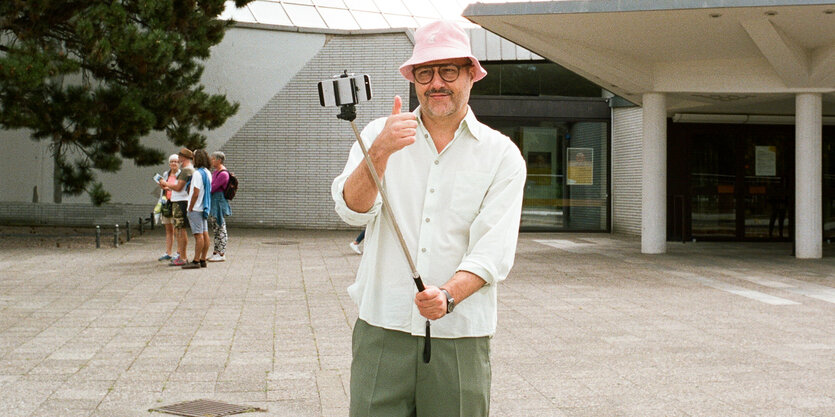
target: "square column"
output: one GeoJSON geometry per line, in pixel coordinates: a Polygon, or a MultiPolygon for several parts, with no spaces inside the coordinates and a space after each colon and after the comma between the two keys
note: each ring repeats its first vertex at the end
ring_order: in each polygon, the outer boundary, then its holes
{"type": "Polygon", "coordinates": [[[795,182],[795,210],[794,214],[795,224],[795,251],[797,259],[817,259],[822,257],[822,238],[823,234],[822,215],[822,98],[820,93],[799,93],[796,97],[796,122],[795,165],[796,169],[795,182]]]}
{"type": "Polygon", "coordinates": [[[667,139],[667,125],[666,98],[663,93],[645,93],[643,97],[643,131],[642,154],[642,201],[641,252],[647,254],[660,254],[666,252],[666,225],[667,139]]]}

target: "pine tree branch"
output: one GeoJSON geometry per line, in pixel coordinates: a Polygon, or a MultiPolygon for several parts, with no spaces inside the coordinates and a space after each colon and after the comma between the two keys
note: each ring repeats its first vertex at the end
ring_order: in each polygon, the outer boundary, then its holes
{"type": "MultiPolygon", "coordinates": [[[[205,13],[223,10],[223,0],[201,0],[198,8],[190,2],[173,2],[174,14],[170,8],[139,0],[66,0],[52,1],[0,0],[0,53],[12,56],[12,76],[0,79],[0,128],[29,128],[33,139],[47,141],[60,165],[63,184],[68,192],[87,191],[96,205],[110,198],[92,172],[117,172],[125,158],[143,166],[154,163],[164,155],[143,143],[150,131],[165,132],[172,143],[202,146],[206,139],[197,130],[219,126],[237,111],[237,105],[228,102],[224,96],[207,94],[201,84],[199,63],[207,58],[212,47],[220,42],[226,25],[221,25],[205,13]],[[74,82],[79,73],[92,85],[74,82]],[[65,83],[57,82],[64,75],[72,77],[65,83]]],[[[236,5],[241,6],[251,0],[235,0],[236,5]]]]}

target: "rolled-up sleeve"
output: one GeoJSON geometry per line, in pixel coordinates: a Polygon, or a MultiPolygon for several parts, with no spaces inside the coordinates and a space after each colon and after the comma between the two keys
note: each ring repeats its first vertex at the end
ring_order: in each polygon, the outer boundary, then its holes
{"type": "Polygon", "coordinates": [[[515,147],[504,158],[498,170],[494,181],[489,188],[479,212],[470,227],[470,238],[467,252],[457,269],[474,273],[486,281],[489,286],[505,279],[513,265],[518,238],[524,187],[527,174],[525,162],[515,147]]]}
{"type": "MultiPolygon", "coordinates": [[[[366,164],[361,148],[358,143],[354,142],[344,169],[342,173],[334,179],[331,190],[333,199],[335,203],[335,210],[338,216],[346,223],[353,226],[363,226],[369,224],[381,211],[382,201],[379,192],[372,207],[366,212],[357,212],[349,208],[344,197],[344,190],[345,184],[348,178],[356,169],[361,164],[366,164]]],[[[374,141],[370,138],[376,138],[378,130],[377,127],[378,121],[373,121],[362,131],[361,135],[367,147],[374,141]]]]}

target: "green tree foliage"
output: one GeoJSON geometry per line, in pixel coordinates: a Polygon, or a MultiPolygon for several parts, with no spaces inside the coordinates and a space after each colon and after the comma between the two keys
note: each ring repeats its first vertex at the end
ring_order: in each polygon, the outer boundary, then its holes
{"type": "MultiPolygon", "coordinates": [[[[209,57],[210,48],[220,42],[229,23],[215,19],[224,9],[224,0],[1,0],[0,5],[0,129],[31,129],[33,139],[50,141],[63,192],[72,195],[87,192],[96,205],[107,202],[110,196],[95,179],[94,169],[104,172],[118,172],[125,157],[140,167],[163,163],[165,154],[160,150],[144,145],[141,139],[153,131],[164,131],[174,144],[192,149],[205,147],[205,137],[197,131],[217,128],[237,111],[238,104],[229,102],[224,95],[208,94],[200,83],[203,67],[201,62],[209,57]]],[[[251,0],[235,0],[240,8],[251,0]]]]}

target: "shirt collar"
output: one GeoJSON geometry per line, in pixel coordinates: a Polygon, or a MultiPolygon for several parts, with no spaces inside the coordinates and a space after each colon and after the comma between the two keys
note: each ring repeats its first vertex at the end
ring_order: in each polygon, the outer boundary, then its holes
{"type": "MultiPolygon", "coordinates": [[[[483,130],[483,126],[476,118],[471,108],[467,105],[467,112],[464,118],[461,122],[456,132],[466,129],[470,132],[471,136],[477,140],[480,140],[482,135],[484,134],[483,130]]],[[[419,124],[424,128],[420,114],[421,106],[418,106],[413,113],[417,116],[419,124]]]]}

